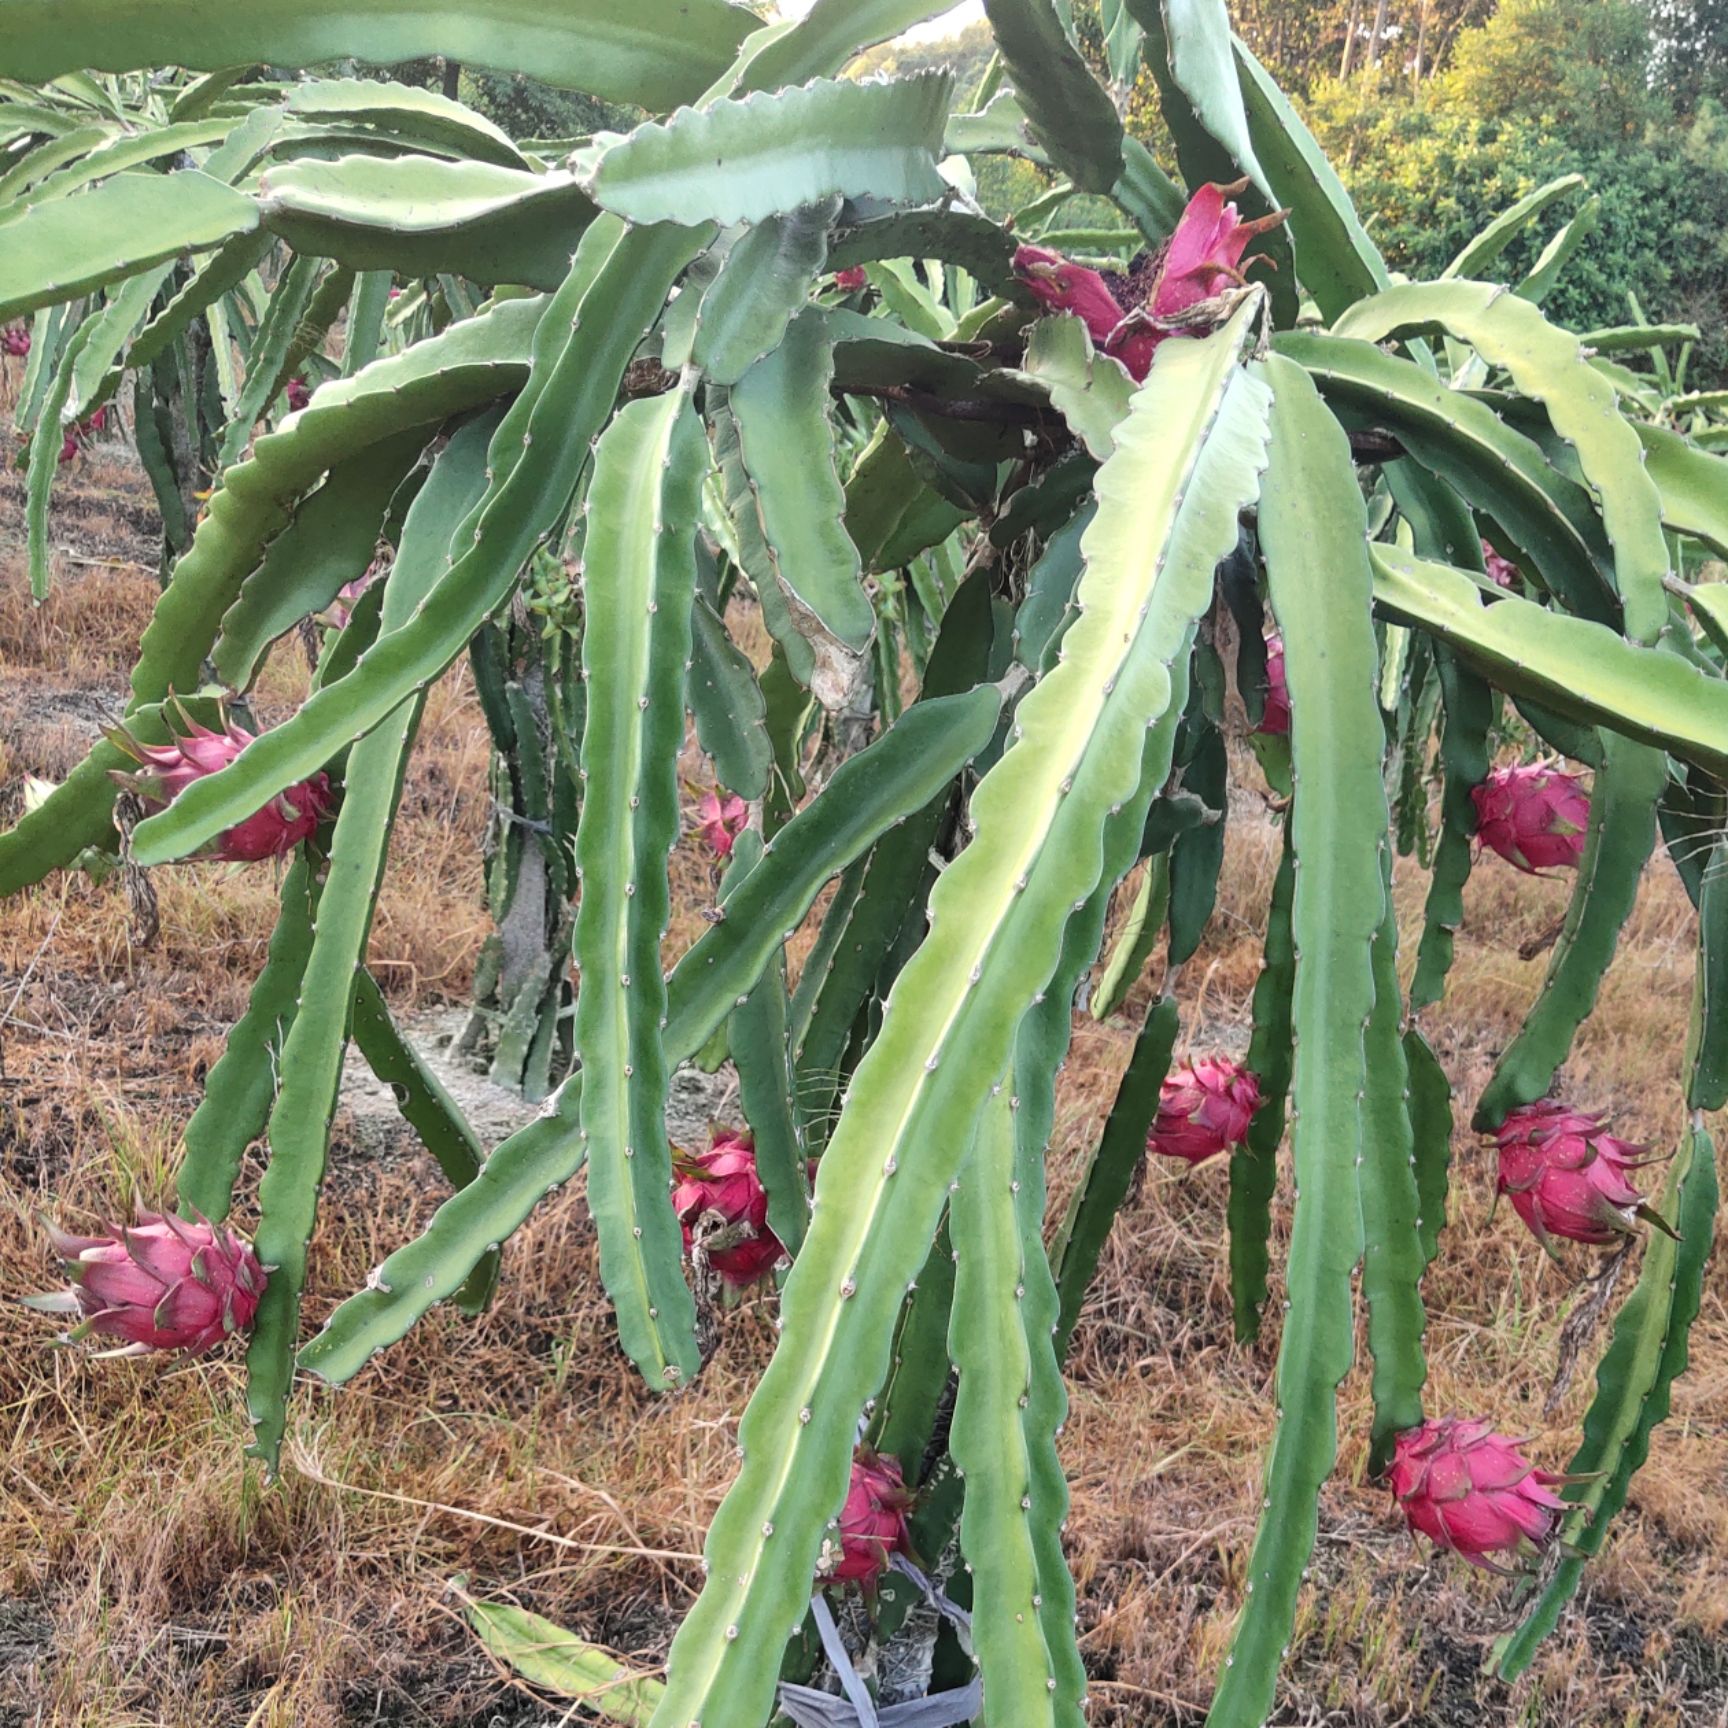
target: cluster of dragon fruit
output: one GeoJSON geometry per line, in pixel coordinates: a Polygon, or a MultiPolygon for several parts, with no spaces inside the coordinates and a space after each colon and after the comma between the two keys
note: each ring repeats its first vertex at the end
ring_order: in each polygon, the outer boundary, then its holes
{"type": "MultiPolygon", "coordinates": [[[[270,1270],[235,1232],[204,1219],[142,1213],[137,1224],[92,1236],[53,1235],[70,1287],[33,1300],[39,1308],[79,1318],[71,1335],[118,1339],[120,1355],[172,1350],[199,1356],[249,1329],[270,1270]]],[[[1411,1529],[1479,1567],[1532,1558],[1553,1544],[1565,1504],[1552,1490],[1571,1479],[1539,1469],[1489,1418],[1444,1415],[1398,1434],[1386,1480],[1411,1529]]],[[[1184,334],[1182,315],[1240,280],[1248,245],[1282,214],[1242,223],[1226,187],[1208,186],[1196,194],[1170,245],[1123,276],[1106,274],[1034,245],[1018,249],[1015,270],[1043,305],[1080,316],[1097,348],[1143,380],[1159,342],[1184,334]]],[[[1512,1111],[1497,1130],[1498,1194],[1551,1254],[1559,1239],[1600,1247],[1633,1231],[1640,1220],[1667,1228],[1632,1182],[1644,1150],[1612,1135],[1602,1119],[1551,1097],[1512,1111]]],[[[693,1265],[733,1293],[776,1275],[789,1257],[767,1222],[768,1203],[749,1132],[716,1126],[707,1149],[676,1154],[673,1203],[693,1265]]],[[[1584,848],[1590,799],[1576,777],[1550,764],[1496,767],[1474,791],[1477,844],[1531,875],[1578,864],[1584,848]]],[[[1146,1152],[1197,1167],[1243,1145],[1262,1099],[1257,1077],[1228,1055],[1210,1054],[1180,1065],[1164,1081],[1146,1152]]],[[[818,1568],[818,1583],[872,1587],[896,1556],[911,1556],[910,1493],[895,1460],[859,1449],[838,1526],[818,1568]]],[[[226,766],[255,740],[229,716],[206,728],[181,711],[179,733],[160,745],[112,732],[138,770],[115,776],[146,810],[161,810],[191,783],[226,766]]],[[[284,792],[214,842],[213,856],[238,863],[280,857],[316,831],[335,801],[322,772],[284,792]]],[[[699,799],[692,834],[715,860],[728,858],[751,813],[744,800],[721,789],[699,799]]],[[[1292,716],[1277,636],[1269,641],[1256,732],[1287,734],[1292,716]]],[[[1484,542],[1487,577],[1504,588],[1518,583],[1518,567],[1484,542]]],[[[343,590],[327,618],[338,625],[376,570],[343,590]]],[[[7,354],[28,353],[27,331],[0,332],[7,354]]],[[[297,378],[286,387],[291,410],[305,406],[308,386],[297,378]]],[[[865,288],[862,268],[835,278],[844,291],[865,288]]]]}
{"type": "MultiPolygon", "coordinates": [[[[137,1224],[90,1237],[53,1235],[70,1287],[34,1300],[38,1308],[80,1317],[74,1333],[120,1340],[119,1355],[174,1350],[197,1356],[249,1330],[268,1272],[238,1234],[203,1219],[141,1213],[137,1224]]],[[[1540,1551],[1554,1539],[1564,1504],[1551,1490],[1567,1479],[1540,1470],[1485,1418],[1434,1418],[1398,1436],[1387,1480],[1411,1527],[1478,1566],[1540,1551]]],[[[1553,1252],[1557,1239],[1605,1246],[1646,1220],[1663,1226],[1631,1179],[1644,1150],[1611,1135],[1602,1119],[1550,1097],[1511,1112],[1498,1129],[1498,1191],[1541,1244],[1553,1252]]],[[[772,1276],[788,1257],[767,1223],[767,1199],[749,1133],[716,1126],[707,1149],[676,1156],[674,1202],[688,1252],[728,1289],[744,1290],[772,1276]]],[[[1478,842],[1524,873],[1577,864],[1588,824],[1588,794],[1574,775],[1535,763],[1496,768],[1474,793],[1478,842]]],[[[1147,1153],[1197,1167],[1242,1145],[1261,1100],[1256,1075],[1228,1055],[1201,1055],[1175,1068],[1163,1084],[1147,1153]]],[[[860,1450],[823,1582],[873,1584],[896,1554],[910,1554],[909,1494],[896,1461],[860,1450]]],[[[254,738],[226,714],[216,730],[181,714],[179,732],[168,744],[146,744],[118,729],[111,736],[140,766],[119,778],[147,810],[162,809],[189,784],[228,765],[254,738]]],[[[217,839],[213,856],[238,863],[280,857],[313,833],[331,810],[335,795],[320,773],[283,793],[217,839]]],[[[728,856],[750,813],[745,801],[723,791],[704,794],[696,809],[692,835],[716,860],[728,856]]],[[[1280,734],[1290,727],[1280,650],[1273,639],[1260,730],[1280,734]]]]}

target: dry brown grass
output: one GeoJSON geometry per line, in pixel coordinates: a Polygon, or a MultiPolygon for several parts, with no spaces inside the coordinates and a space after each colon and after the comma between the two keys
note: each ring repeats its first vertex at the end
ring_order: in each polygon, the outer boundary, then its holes
{"type": "MultiPolygon", "coordinates": [[[[652,1665],[697,1583],[694,1551],[733,1468],[734,1423],[773,1338],[765,1300],[737,1311],[702,1382],[676,1399],[650,1398],[617,1355],[579,1193],[545,1205],[509,1249],[501,1301],[477,1323],[441,1310],[340,1394],[305,1388],[291,1465],[269,1490],[245,1467],[237,1363],[102,1362],[45,1345],[43,1325],[8,1301],[0,1314],[0,1723],[217,1728],[544,1721],[477,1656],[443,1589],[461,1571],[479,1594],[504,1592],[652,1665]]],[[[1507,1612],[1503,1586],[1415,1553],[1366,1475],[1367,1380],[1354,1374],[1341,1399],[1342,1464],[1325,1494],[1314,1590],[1305,1601],[1278,1723],[1722,1724],[1728,1714],[1728,1271],[1712,1273],[1689,1374],[1606,1554],[1531,1678],[1510,1691],[1477,1671],[1507,1612]]],[[[1259,1492],[1275,1341],[1235,1348],[1224,1268],[1224,1170],[1151,1171],[1111,1243],[1075,1344],[1072,1417],[1063,1442],[1075,1499],[1069,1535],[1100,1722],[1198,1724],[1228,1632],[1259,1492]]],[[[50,1278],[36,1215],[109,1213],[168,1182],[178,1132],[262,954],[273,904],[270,872],[197,866],[159,872],[163,938],[148,952],[130,948],[119,887],[58,879],[1,911],[0,1284],[11,1297],[50,1278]]],[[[1552,1422],[1540,1413],[1579,1255],[1556,1269],[1505,1210],[1492,1218],[1490,1167],[1476,1141],[1456,1137],[1454,1222],[1428,1288],[1433,1407],[1489,1412],[1559,1466],[1591,1388],[1585,1372],[1552,1422]]],[[[400,1007],[461,1000],[483,925],[479,873],[486,740],[460,675],[436,690],[404,808],[373,955],[400,1007]]],[[[88,730],[66,693],[118,690],[154,577],[70,567],[46,609],[21,604],[16,566],[0,566],[0,681],[8,691],[6,775],[64,772],[88,730]]],[[[1689,979],[1690,910],[1666,865],[1654,870],[1611,978],[1566,1076],[1572,1093],[1636,1138],[1672,1139],[1689,979]]],[[[1565,886],[1527,881],[1489,861],[1472,882],[1451,997],[1430,1028],[1461,1096],[1471,1098],[1543,973],[1516,950],[1558,912],[1565,886]]],[[[442,1189],[430,1161],[405,1146],[380,1156],[339,1117],[331,1191],[313,1251],[313,1320],[429,1215],[442,1189]]],[[[1186,1046],[1241,1048],[1274,855],[1271,829],[1246,804],[1233,820],[1219,918],[1181,980],[1186,1046]]],[[[1063,1082],[1052,1178],[1058,1203],[1109,1107],[1132,1027],[1080,1018],[1063,1082]]],[[[714,889],[713,866],[687,845],[674,856],[677,946],[695,938],[714,889]]],[[[298,698],[304,668],[280,653],[259,705],[274,720],[298,698]]],[[[1421,888],[1414,872],[1399,882],[1408,929],[1421,888]]]]}

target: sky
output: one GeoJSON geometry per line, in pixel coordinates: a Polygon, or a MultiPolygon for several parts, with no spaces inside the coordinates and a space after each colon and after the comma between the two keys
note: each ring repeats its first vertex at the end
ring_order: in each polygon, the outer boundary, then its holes
{"type": "MultiPolygon", "coordinates": [[[[913,42],[940,39],[953,35],[969,24],[983,19],[984,11],[981,0],[967,0],[947,12],[905,33],[904,39],[913,42]]],[[[778,0],[780,13],[786,17],[800,17],[809,11],[815,0],[778,0]]]]}

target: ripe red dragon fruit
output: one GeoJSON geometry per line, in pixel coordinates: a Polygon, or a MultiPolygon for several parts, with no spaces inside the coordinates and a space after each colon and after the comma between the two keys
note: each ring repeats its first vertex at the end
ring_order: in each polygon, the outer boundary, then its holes
{"type": "MultiPolygon", "coordinates": [[[[113,772],[112,777],[153,811],[162,810],[190,784],[229,765],[255,737],[223,714],[221,732],[197,724],[182,708],[178,716],[184,729],[167,745],[144,744],[119,727],[107,731],[109,740],[141,765],[141,773],[113,772]]],[[[221,834],[214,845],[214,855],[228,861],[248,862],[281,855],[313,834],[334,803],[328,776],[321,772],[273,797],[263,808],[221,834]]]]}
{"type": "Polygon", "coordinates": [[[311,388],[303,377],[296,375],[288,380],[285,390],[288,406],[291,412],[297,412],[305,408],[309,402],[311,394],[311,388]]]}
{"type": "Polygon", "coordinates": [[[1477,840],[1526,873],[1535,874],[1545,868],[1576,865],[1582,855],[1589,818],[1589,798],[1581,783],[1571,774],[1549,765],[1534,763],[1494,769],[1471,793],[1478,819],[1477,840]]]}
{"type": "Polygon", "coordinates": [[[682,1226],[686,1254],[692,1249],[698,1224],[708,1219],[716,1245],[705,1248],[708,1263],[727,1285],[742,1289],[765,1277],[784,1256],[785,1249],[767,1225],[768,1196],[759,1178],[752,1136],[722,1128],[714,1128],[707,1151],[675,1157],[675,1170],[679,1179],[673,1191],[673,1206],[682,1226]]]}
{"type": "Polygon", "coordinates": [[[1512,1110],[1498,1128],[1498,1192],[1508,1195],[1515,1212],[1546,1247],[1555,1236],[1600,1246],[1629,1231],[1638,1217],[1661,1223],[1626,1177],[1628,1171],[1648,1162],[1644,1147],[1627,1143],[1607,1133],[1601,1118],[1547,1099],[1512,1110]]]}
{"type": "Polygon", "coordinates": [[[1388,1482],[1411,1527],[1476,1566],[1501,1573],[1509,1570],[1487,1558],[1495,1554],[1518,1556],[1547,1548],[1566,1505],[1550,1488],[1575,1479],[1538,1470],[1523,1454],[1519,1442],[1493,1432],[1488,1419],[1445,1417],[1429,1420],[1396,1436],[1388,1482]]]}
{"type": "Polygon", "coordinates": [[[1029,244],[1017,247],[1012,268],[1034,297],[1053,310],[1074,313],[1084,321],[1096,347],[1120,361],[1135,380],[1144,380],[1157,345],[1169,336],[1185,333],[1176,321],[1192,308],[1243,281],[1244,255],[1252,239],[1285,220],[1283,211],[1243,223],[1230,196],[1246,187],[1246,179],[1229,186],[1205,184],[1190,199],[1169,241],[1157,252],[1137,258],[1126,274],[1107,273],[1072,263],[1050,248],[1029,244]]]}
{"type": "Polygon", "coordinates": [[[698,805],[697,833],[716,856],[724,858],[730,855],[738,835],[748,823],[749,809],[745,800],[735,794],[727,793],[722,797],[718,792],[710,791],[703,796],[698,805]]]}
{"type": "Polygon", "coordinates": [[[360,576],[343,585],[333,600],[320,616],[333,627],[340,630],[347,627],[356,603],[390,567],[388,560],[376,557],[360,576]]]}
{"type": "Polygon", "coordinates": [[[1206,1057],[1175,1069],[1162,1085],[1158,1113],[1147,1140],[1148,1152],[1181,1158],[1195,1165],[1241,1143],[1261,1099],[1257,1078],[1240,1064],[1227,1058],[1206,1057]]]}
{"type": "Polygon", "coordinates": [[[1274,636],[1267,640],[1266,689],[1261,720],[1254,730],[1261,735],[1284,736],[1290,732],[1290,711],[1281,638],[1274,636]]]}
{"type": "Polygon", "coordinates": [[[842,292],[854,292],[865,287],[868,279],[866,268],[862,264],[834,272],[833,285],[842,292]]]}
{"type": "Polygon", "coordinates": [[[115,1354],[134,1355],[170,1349],[202,1356],[231,1335],[249,1332],[267,1277],[250,1245],[230,1230],[197,1217],[190,1221],[142,1211],[134,1227],[109,1226],[103,1235],[85,1238],[51,1230],[54,1250],[65,1263],[70,1289],[26,1300],[39,1310],[83,1316],[71,1338],[92,1333],[125,1341],[115,1354]]]}
{"type": "Polygon", "coordinates": [[[906,1487],[898,1460],[861,1446],[855,1453],[847,1495],[839,1519],[839,1558],[824,1570],[825,1582],[856,1582],[870,1591],[896,1553],[911,1554],[911,1542],[907,1516],[913,1497],[906,1487]]]}
{"type": "Polygon", "coordinates": [[[27,357],[32,350],[32,335],[29,327],[23,324],[16,324],[0,329],[0,353],[16,358],[27,357]]]}
{"type": "Polygon", "coordinates": [[[69,463],[88,446],[96,434],[104,429],[108,419],[108,408],[104,406],[98,408],[83,420],[75,423],[66,429],[58,459],[60,466],[69,463]]]}
{"type": "Polygon", "coordinates": [[[1483,539],[1480,544],[1487,575],[1500,588],[1516,592],[1520,573],[1517,565],[1497,552],[1487,540],[1483,539]]]}

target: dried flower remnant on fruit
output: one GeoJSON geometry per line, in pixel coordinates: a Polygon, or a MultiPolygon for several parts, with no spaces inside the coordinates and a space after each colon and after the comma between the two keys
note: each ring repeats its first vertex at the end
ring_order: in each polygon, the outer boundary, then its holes
{"type": "Polygon", "coordinates": [[[1198,1164],[1241,1143],[1261,1099],[1257,1078],[1240,1064],[1227,1058],[1207,1057],[1175,1069],[1162,1085],[1157,1116],[1147,1138],[1147,1151],[1198,1164]]]}
{"type": "Polygon", "coordinates": [[[111,1226],[98,1236],[75,1236],[51,1229],[51,1239],[71,1284],[67,1290],[26,1300],[40,1311],[81,1315],[70,1338],[94,1334],[123,1341],[118,1354],[134,1355],[173,1350],[201,1356],[231,1336],[249,1333],[267,1277],[250,1245],[232,1231],[198,1217],[190,1220],[144,1212],[133,1227],[111,1226]]]}
{"type": "Polygon", "coordinates": [[[1498,768],[1470,793],[1477,815],[1477,841],[1531,875],[1547,868],[1576,865],[1582,854],[1589,821],[1589,796],[1573,775],[1550,765],[1537,763],[1498,768]]]}

